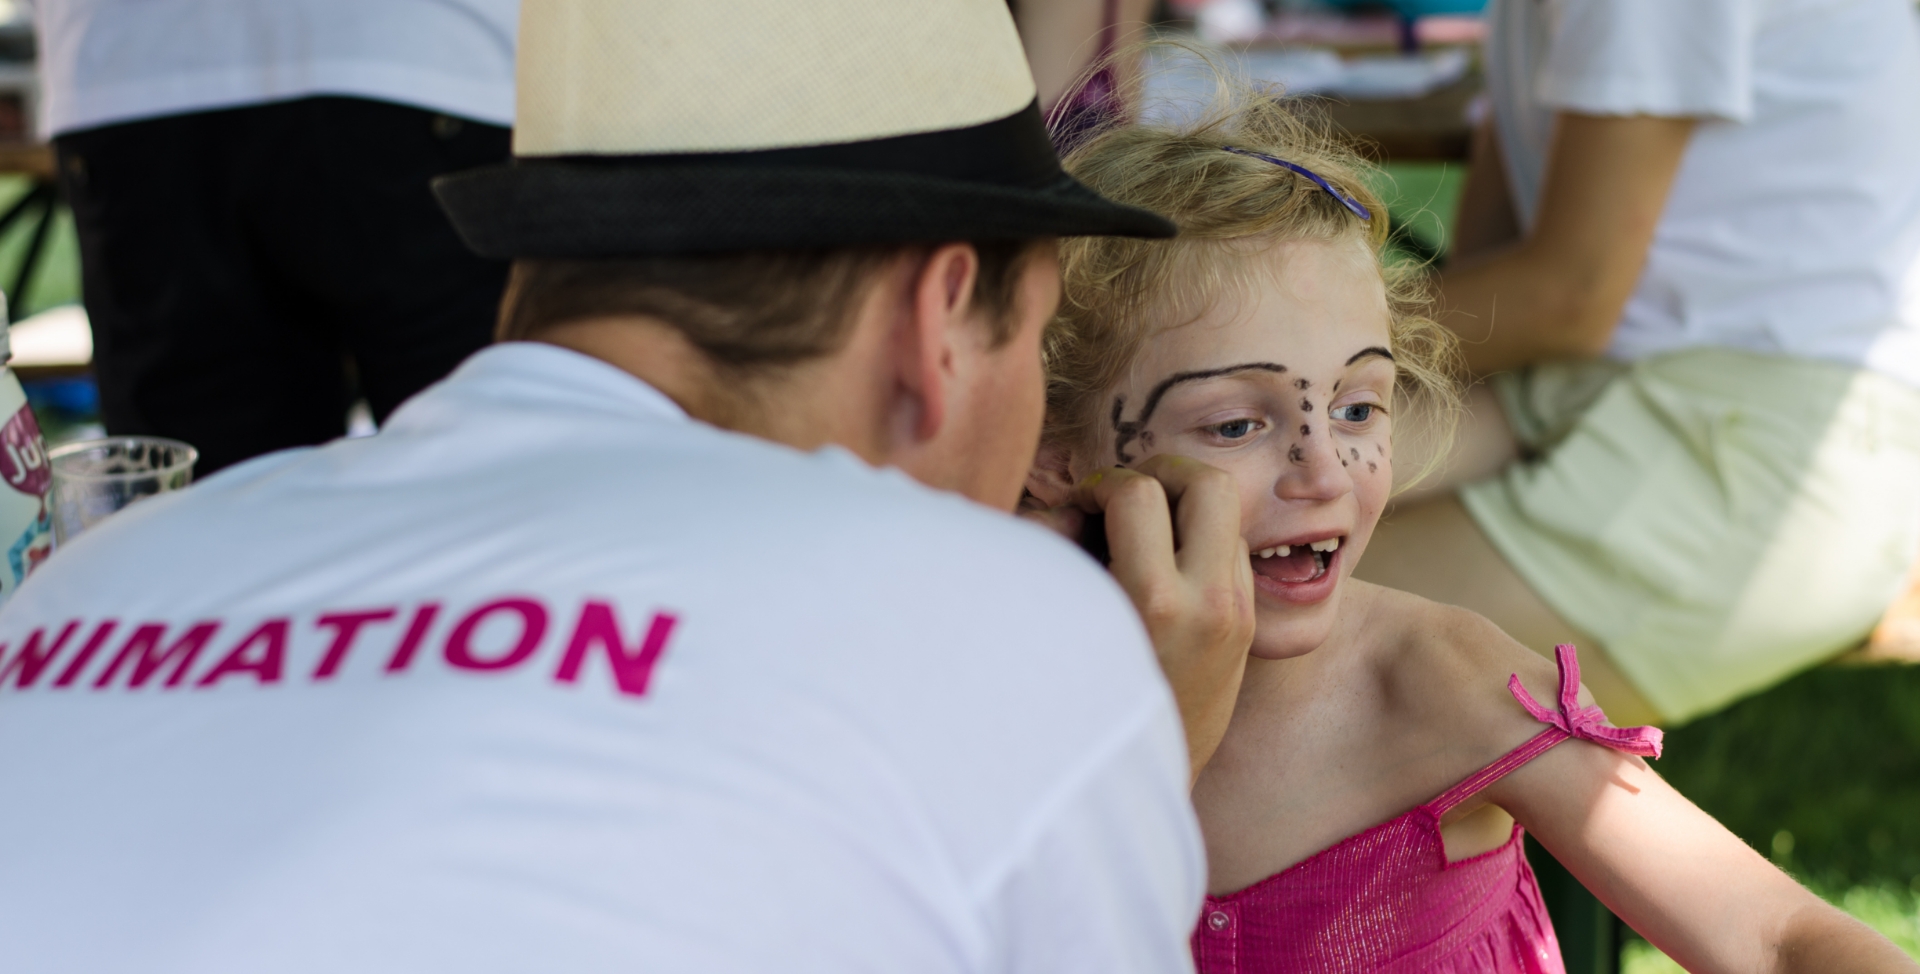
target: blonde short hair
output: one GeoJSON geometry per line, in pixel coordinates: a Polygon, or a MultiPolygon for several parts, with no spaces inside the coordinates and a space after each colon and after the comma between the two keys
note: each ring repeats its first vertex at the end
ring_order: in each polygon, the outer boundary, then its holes
{"type": "Polygon", "coordinates": [[[1069,172],[1107,198],[1157,211],[1177,223],[1181,234],[1170,241],[1098,236],[1071,238],[1061,244],[1063,291],[1060,309],[1043,342],[1048,386],[1047,440],[1077,449],[1091,449],[1101,420],[1098,398],[1118,383],[1152,334],[1196,320],[1253,273],[1253,258],[1288,240],[1355,240],[1371,251],[1382,273],[1390,316],[1390,338],[1401,401],[1417,401],[1443,443],[1459,408],[1460,390],[1453,378],[1457,339],[1428,316],[1430,299],[1422,267],[1387,259],[1388,211],[1364,179],[1375,169],[1332,134],[1325,123],[1304,116],[1272,92],[1231,80],[1215,68],[1216,102],[1192,124],[1130,124],[1098,132],[1072,150],[1064,161],[1069,172]],[[1304,176],[1267,161],[1227,150],[1226,146],[1281,158],[1311,170],[1373,214],[1367,221],[1304,176]]]}

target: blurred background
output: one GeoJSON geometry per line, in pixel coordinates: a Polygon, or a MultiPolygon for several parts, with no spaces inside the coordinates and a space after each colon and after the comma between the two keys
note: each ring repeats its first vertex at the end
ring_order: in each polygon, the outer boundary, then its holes
{"type": "MultiPolygon", "coordinates": [[[[1713,714],[1672,729],[1659,771],[1699,805],[1803,882],[1920,957],[1920,666],[1851,662],[1843,658],[1713,714]]],[[[1397,0],[1388,4],[1313,0],[1159,0],[1146,17],[1148,32],[1197,42],[1312,105],[1364,145],[1381,166],[1376,190],[1389,204],[1399,258],[1427,264],[1445,260],[1463,183],[1472,127],[1485,110],[1479,64],[1481,0],[1397,0]]],[[[99,436],[98,395],[89,373],[91,353],[72,215],[59,199],[52,152],[36,140],[35,38],[27,9],[10,0],[0,0],[0,284],[12,306],[14,361],[50,445],[99,436]]],[[[1571,972],[1622,970],[1642,974],[1680,969],[1620,926],[1565,916],[1564,904],[1555,911],[1571,972]]],[[[1182,80],[1179,70],[1148,71],[1147,112],[1177,110],[1182,80]]],[[[371,433],[372,419],[361,402],[342,421],[343,434],[371,433]]]]}

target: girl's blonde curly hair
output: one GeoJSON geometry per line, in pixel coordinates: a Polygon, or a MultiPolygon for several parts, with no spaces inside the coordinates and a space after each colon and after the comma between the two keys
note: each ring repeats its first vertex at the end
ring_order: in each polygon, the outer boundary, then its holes
{"type": "Polygon", "coordinates": [[[1120,382],[1150,335],[1197,320],[1222,296],[1238,292],[1256,271],[1255,258],[1284,241],[1356,239],[1371,250],[1382,273],[1390,315],[1390,339],[1398,374],[1398,400],[1416,406],[1442,444],[1459,409],[1460,389],[1453,379],[1456,339],[1427,315],[1431,303],[1422,267],[1387,259],[1388,211],[1365,180],[1375,168],[1333,136],[1325,122],[1306,118],[1274,93],[1232,79],[1198,55],[1215,82],[1215,101],[1190,124],[1129,124],[1096,133],[1069,152],[1063,163],[1076,178],[1109,199],[1160,212],[1179,226],[1179,236],[1168,241],[1103,236],[1068,238],[1061,245],[1063,292],[1059,311],[1044,339],[1048,409],[1045,439],[1080,451],[1093,448],[1101,417],[1098,399],[1120,382]],[[1302,174],[1227,148],[1275,156],[1311,170],[1373,214],[1366,221],[1302,174]]]}

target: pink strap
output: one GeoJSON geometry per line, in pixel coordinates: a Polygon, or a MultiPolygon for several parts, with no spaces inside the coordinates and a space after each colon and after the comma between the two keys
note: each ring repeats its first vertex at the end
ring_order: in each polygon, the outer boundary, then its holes
{"type": "Polygon", "coordinates": [[[1579,671],[1575,646],[1560,643],[1555,649],[1560,676],[1559,713],[1549,712],[1527,692],[1516,674],[1510,676],[1509,691],[1535,719],[1552,725],[1572,737],[1576,737],[1639,756],[1659,758],[1662,750],[1663,730],[1649,726],[1621,728],[1610,726],[1599,706],[1582,708],[1578,705],[1579,671]]]}
{"type": "Polygon", "coordinates": [[[1509,691],[1534,719],[1551,726],[1499,759],[1454,786],[1423,807],[1437,819],[1464,800],[1563,741],[1575,737],[1642,757],[1660,757],[1664,732],[1654,727],[1617,728],[1609,725],[1599,706],[1581,708],[1578,703],[1579,673],[1576,648],[1568,643],[1555,646],[1560,679],[1559,712],[1549,711],[1527,691],[1515,673],[1509,677],[1509,691]]]}

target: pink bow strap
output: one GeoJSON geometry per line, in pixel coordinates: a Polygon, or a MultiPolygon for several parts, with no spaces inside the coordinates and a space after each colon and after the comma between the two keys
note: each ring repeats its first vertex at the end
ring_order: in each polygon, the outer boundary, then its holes
{"type": "Polygon", "coordinates": [[[1555,646],[1560,679],[1559,713],[1550,711],[1535,700],[1515,674],[1509,678],[1509,690],[1518,702],[1537,720],[1562,730],[1571,737],[1579,738],[1635,755],[1658,758],[1662,752],[1663,730],[1649,726],[1621,728],[1610,726],[1599,706],[1581,708],[1578,703],[1579,669],[1575,647],[1569,644],[1555,646]]]}

